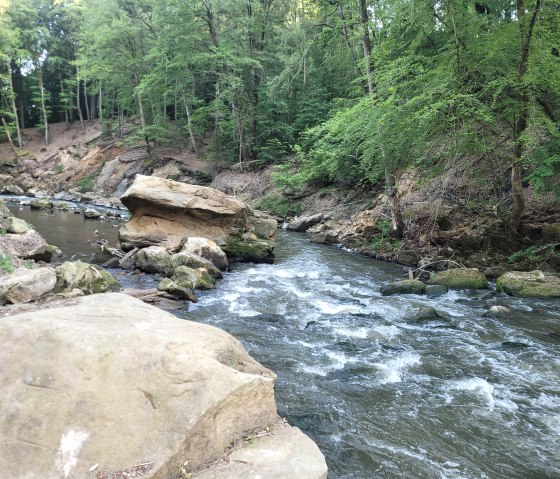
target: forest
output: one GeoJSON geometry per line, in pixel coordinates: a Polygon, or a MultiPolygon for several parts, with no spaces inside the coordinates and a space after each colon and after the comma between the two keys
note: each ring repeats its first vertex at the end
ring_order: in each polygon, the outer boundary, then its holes
{"type": "Polygon", "coordinates": [[[37,125],[49,143],[49,123],[101,121],[105,138],[125,137],[130,144],[144,145],[149,152],[153,145],[179,145],[196,153],[204,146],[204,158],[218,170],[237,164],[247,169],[276,165],[275,182],[295,190],[311,184],[384,188],[389,200],[392,236],[401,237],[404,229],[399,204],[399,176],[412,165],[433,176],[448,163],[464,164],[477,181],[492,183],[496,200],[509,202],[508,229],[515,235],[525,206],[524,187],[531,183],[535,191],[560,193],[560,1],[556,0],[414,0],[0,0],[0,111],[3,140],[23,148],[20,130],[37,125]]]}

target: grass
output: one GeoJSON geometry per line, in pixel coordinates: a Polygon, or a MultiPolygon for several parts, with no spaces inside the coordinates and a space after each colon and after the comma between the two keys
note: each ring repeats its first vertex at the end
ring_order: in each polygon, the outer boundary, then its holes
{"type": "Polygon", "coordinates": [[[90,174],[83,177],[79,180],[78,179],[77,185],[80,191],[83,193],[89,192],[94,190],[95,179],[97,178],[98,174],[90,174]]]}
{"type": "Polygon", "coordinates": [[[301,206],[300,202],[291,201],[283,195],[268,195],[263,197],[257,205],[257,209],[261,210],[274,215],[281,217],[295,216],[300,214],[301,210],[301,206]]]}
{"type": "Polygon", "coordinates": [[[2,253],[0,253],[0,270],[6,273],[10,273],[14,272],[16,268],[10,256],[2,253]]]}

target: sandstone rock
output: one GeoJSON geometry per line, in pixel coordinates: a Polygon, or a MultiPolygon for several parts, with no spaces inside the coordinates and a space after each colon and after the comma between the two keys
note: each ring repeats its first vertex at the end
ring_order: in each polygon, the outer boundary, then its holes
{"type": "Polygon", "coordinates": [[[3,200],[0,200],[0,234],[5,233],[7,230],[11,221],[12,215],[12,214],[8,208],[3,200]]]}
{"type": "Polygon", "coordinates": [[[78,261],[73,262],[66,262],[56,268],[56,274],[57,278],[56,287],[56,292],[67,292],[76,288],[81,290],[86,294],[95,294],[110,291],[116,291],[120,289],[119,283],[115,280],[111,274],[94,265],[78,261]]]}
{"type": "Polygon", "coordinates": [[[30,207],[33,209],[39,209],[43,210],[47,209],[51,209],[53,208],[53,204],[49,199],[45,198],[38,198],[32,201],[31,200],[30,207]]]}
{"type": "Polygon", "coordinates": [[[553,298],[560,297],[560,278],[557,276],[544,274],[542,271],[536,270],[529,272],[525,272],[511,271],[501,276],[497,279],[496,286],[497,290],[518,297],[532,297],[553,298]]]}
{"type": "Polygon", "coordinates": [[[418,280],[410,279],[406,279],[408,280],[403,280],[393,283],[381,286],[381,293],[385,296],[399,294],[422,294],[426,292],[426,285],[422,282],[418,280]]]}
{"type": "Polygon", "coordinates": [[[191,288],[187,288],[179,285],[171,279],[167,278],[163,278],[158,285],[158,290],[168,293],[180,299],[185,299],[193,302],[197,302],[198,298],[194,294],[191,288]]]}
{"type": "Polygon", "coordinates": [[[256,437],[254,441],[245,441],[244,447],[236,448],[229,456],[229,460],[220,462],[205,470],[194,475],[192,479],[245,479],[259,477],[270,479],[284,479],[288,478],[307,479],[327,479],[327,467],[316,444],[306,436],[297,428],[291,427],[283,422],[273,428],[273,434],[256,437]],[[255,476],[256,472],[260,476],[255,476]]]}
{"type": "Polygon", "coordinates": [[[448,290],[447,286],[441,285],[427,285],[426,288],[426,294],[428,298],[433,298],[441,296],[447,293],[449,291],[448,290]]]}
{"type": "Polygon", "coordinates": [[[37,299],[54,289],[56,282],[56,275],[53,269],[47,268],[40,268],[36,269],[21,269],[3,277],[0,277],[0,304],[12,303],[10,304],[26,303],[37,299]]]}
{"type": "Polygon", "coordinates": [[[10,234],[0,235],[0,252],[1,252],[10,256],[25,259],[33,259],[44,254],[48,246],[45,240],[34,230],[30,230],[22,234],[10,234]]]}
{"type": "Polygon", "coordinates": [[[193,253],[212,262],[218,269],[223,270],[227,269],[228,265],[227,256],[214,241],[205,238],[193,237],[186,238],[181,247],[181,252],[193,253]]]}
{"type": "Polygon", "coordinates": [[[89,219],[97,219],[101,217],[102,215],[99,211],[93,208],[86,208],[83,212],[84,218],[89,219]]]}
{"type": "Polygon", "coordinates": [[[311,216],[301,217],[291,222],[286,225],[286,229],[290,231],[300,232],[304,232],[313,226],[319,223],[324,219],[325,215],[323,213],[319,213],[311,216]]]}
{"type": "Polygon", "coordinates": [[[6,229],[8,233],[17,234],[23,234],[32,229],[30,225],[23,220],[15,217],[11,217],[8,222],[7,228],[6,229]]]}
{"type": "MultiPolygon", "coordinates": [[[[3,318],[0,322],[0,387],[3,400],[0,404],[0,469],[4,477],[33,479],[88,478],[94,465],[97,477],[124,477],[122,471],[131,466],[146,464],[142,477],[152,479],[181,477],[183,464],[187,474],[222,457],[228,443],[265,429],[278,421],[273,391],[274,375],[247,355],[238,341],[216,328],[180,319],[123,294],[103,294],[68,300],[50,309],[3,318]]],[[[301,474],[286,476],[300,479],[325,477],[322,454],[307,443],[299,442],[285,458],[286,467],[297,467],[301,474]],[[321,474],[316,474],[310,462],[321,464],[321,474]]]]}
{"type": "Polygon", "coordinates": [[[209,239],[218,244],[229,256],[230,252],[235,259],[266,260],[271,258],[274,245],[275,221],[255,214],[251,208],[240,200],[226,195],[212,188],[185,184],[160,178],[137,175],[134,182],[121,198],[122,203],[128,208],[132,215],[130,221],[119,229],[119,237],[124,250],[137,246],[165,245],[169,250],[177,250],[182,239],[186,237],[201,237],[209,239]]]}
{"type": "Polygon", "coordinates": [[[479,271],[475,268],[452,268],[438,273],[437,273],[427,282],[430,284],[437,284],[446,286],[453,289],[483,289],[488,287],[488,283],[484,274],[479,271]]]}
{"type": "Polygon", "coordinates": [[[215,281],[204,268],[198,268],[196,269],[185,266],[179,266],[174,271],[172,278],[179,286],[190,289],[211,289],[215,288],[215,281]]]}

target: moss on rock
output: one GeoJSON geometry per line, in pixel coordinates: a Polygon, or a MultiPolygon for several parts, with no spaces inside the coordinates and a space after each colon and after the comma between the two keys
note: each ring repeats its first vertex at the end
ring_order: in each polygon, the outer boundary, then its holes
{"type": "Polygon", "coordinates": [[[421,294],[425,293],[426,289],[426,284],[418,280],[413,280],[408,279],[385,285],[381,286],[381,293],[385,296],[399,294],[421,294]]]}
{"type": "Polygon", "coordinates": [[[552,275],[546,275],[539,270],[528,272],[524,272],[514,271],[506,273],[498,278],[496,284],[497,290],[518,297],[528,297],[555,298],[560,297],[560,278],[552,275]]]}
{"type": "Polygon", "coordinates": [[[437,273],[428,281],[428,284],[443,285],[453,289],[483,289],[488,287],[488,283],[484,274],[479,271],[475,268],[453,268],[437,273]]]}
{"type": "Polygon", "coordinates": [[[273,252],[274,246],[274,241],[270,240],[254,239],[249,239],[247,240],[231,240],[224,246],[222,248],[232,263],[233,262],[239,261],[256,262],[273,262],[274,256],[273,252]]]}
{"type": "Polygon", "coordinates": [[[97,266],[79,261],[73,262],[66,262],[56,268],[56,273],[57,279],[55,292],[67,292],[77,288],[87,294],[94,294],[121,290],[119,284],[111,274],[103,270],[97,266]]]}

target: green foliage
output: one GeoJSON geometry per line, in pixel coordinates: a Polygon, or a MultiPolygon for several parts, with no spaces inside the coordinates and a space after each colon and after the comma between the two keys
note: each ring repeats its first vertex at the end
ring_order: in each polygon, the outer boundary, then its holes
{"type": "Polygon", "coordinates": [[[532,163],[535,165],[535,169],[528,175],[528,179],[535,188],[538,193],[551,192],[560,200],[560,138],[546,143],[536,150],[531,159],[532,163]]]}
{"type": "Polygon", "coordinates": [[[0,270],[7,274],[14,272],[16,268],[11,257],[10,256],[3,253],[0,253],[0,270]]]}
{"type": "Polygon", "coordinates": [[[508,263],[518,263],[523,261],[527,261],[531,263],[537,264],[546,262],[549,259],[554,256],[555,258],[560,259],[560,251],[555,251],[560,248],[560,243],[549,243],[541,246],[532,246],[516,252],[508,257],[508,263]]]}
{"type": "Polygon", "coordinates": [[[257,205],[257,209],[261,210],[274,215],[285,218],[298,215],[301,211],[301,206],[300,202],[292,201],[288,198],[282,195],[276,194],[272,194],[263,197],[257,205]]]}
{"type": "Polygon", "coordinates": [[[77,185],[79,189],[82,193],[89,192],[93,191],[95,186],[95,181],[98,175],[98,173],[92,173],[81,178],[77,181],[77,185]]]}
{"type": "Polygon", "coordinates": [[[59,174],[63,172],[64,170],[64,166],[62,164],[58,164],[54,169],[54,173],[57,174],[59,174]]]}

